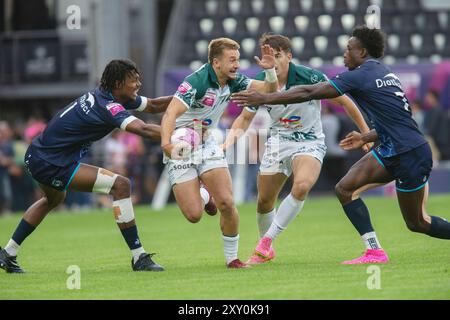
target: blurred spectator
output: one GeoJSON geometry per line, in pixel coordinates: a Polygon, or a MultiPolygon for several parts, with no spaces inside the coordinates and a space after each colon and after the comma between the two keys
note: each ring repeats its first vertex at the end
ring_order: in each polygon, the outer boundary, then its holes
{"type": "MultiPolygon", "coordinates": [[[[447,150],[449,149],[449,143],[448,139],[449,135],[449,120],[447,114],[441,106],[439,102],[439,93],[434,90],[429,90],[425,97],[425,104],[427,108],[424,119],[424,126],[426,134],[433,140],[439,152],[444,158],[448,158],[447,150]]],[[[440,159],[440,156],[433,156],[433,158],[440,159]]]]}
{"type": "Polygon", "coordinates": [[[127,162],[127,155],[128,151],[126,145],[119,139],[120,135],[120,130],[114,130],[109,136],[106,141],[105,145],[104,156],[104,162],[105,168],[117,174],[124,176],[128,176],[126,164],[127,162]]]}
{"type": "Polygon", "coordinates": [[[160,145],[161,143],[147,139],[145,139],[144,142],[146,154],[143,158],[143,169],[144,167],[142,186],[143,187],[142,194],[141,202],[150,203],[152,200],[161,174],[164,169],[164,165],[162,162],[163,157],[160,145]]]}
{"type": "Polygon", "coordinates": [[[34,119],[30,119],[27,124],[27,125],[25,129],[24,135],[27,145],[31,144],[32,140],[45,130],[46,126],[46,124],[41,120],[34,119]]]}
{"type": "Polygon", "coordinates": [[[264,143],[267,139],[267,135],[268,129],[272,120],[266,108],[260,108],[254,118],[247,132],[248,140],[248,163],[246,185],[246,191],[245,200],[246,202],[255,201],[257,197],[257,179],[261,158],[265,150],[264,143]]]}
{"type": "Polygon", "coordinates": [[[118,140],[126,149],[126,170],[128,174],[128,178],[130,178],[132,183],[132,197],[133,203],[139,203],[142,197],[141,190],[142,192],[142,174],[144,169],[143,166],[144,165],[143,161],[145,153],[145,146],[142,137],[125,131],[120,131],[118,136],[118,140]]]}
{"type": "Polygon", "coordinates": [[[23,212],[37,200],[37,195],[38,191],[37,185],[26,170],[24,160],[26,151],[33,138],[41,133],[45,128],[45,123],[40,123],[36,126],[35,124],[31,125],[32,130],[16,130],[16,136],[13,142],[14,157],[9,169],[9,173],[11,186],[11,190],[13,195],[11,205],[11,211],[16,212],[23,212]]]}
{"type": "Polygon", "coordinates": [[[416,122],[420,131],[424,134],[426,135],[427,134],[424,122],[425,118],[425,113],[419,100],[414,100],[411,104],[412,117],[416,122]]]}
{"type": "Polygon", "coordinates": [[[2,120],[0,123],[0,213],[11,210],[12,196],[11,183],[9,175],[9,168],[13,162],[14,154],[14,150],[12,142],[12,131],[8,123],[2,120]]]}
{"type": "Polygon", "coordinates": [[[339,135],[341,131],[341,123],[339,118],[331,107],[324,106],[322,109],[322,125],[325,136],[325,143],[327,147],[327,151],[323,165],[323,176],[327,178],[329,185],[335,185],[343,176],[346,170],[345,166],[346,156],[346,152],[339,147],[340,138],[339,135]]]}

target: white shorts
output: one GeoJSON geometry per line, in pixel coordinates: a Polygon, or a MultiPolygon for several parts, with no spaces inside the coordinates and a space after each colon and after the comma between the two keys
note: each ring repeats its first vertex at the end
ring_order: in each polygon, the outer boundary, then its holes
{"type": "Polygon", "coordinates": [[[192,180],[213,169],[222,168],[229,168],[223,150],[213,140],[209,140],[202,145],[192,154],[190,158],[182,160],[178,160],[166,159],[168,169],[169,179],[171,186],[192,180]]]}
{"type": "Polygon", "coordinates": [[[279,173],[284,173],[288,178],[292,173],[292,162],[295,157],[300,156],[310,156],[317,159],[321,163],[323,163],[327,148],[323,140],[318,140],[302,142],[288,141],[281,141],[275,137],[270,137],[266,145],[266,149],[261,162],[260,169],[260,173],[264,175],[271,175],[279,173]]]}

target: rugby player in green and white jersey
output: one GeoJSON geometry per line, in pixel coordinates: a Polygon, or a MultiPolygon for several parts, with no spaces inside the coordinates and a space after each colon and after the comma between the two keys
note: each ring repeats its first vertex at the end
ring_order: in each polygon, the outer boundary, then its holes
{"type": "MultiPolygon", "coordinates": [[[[260,236],[260,240],[253,255],[246,263],[250,264],[258,264],[266,262],[274,258],[275,253],[272,247],[272,241],[283,231],[302,209],[307,196],[319,177],[324,156],[326,152],[325,137],[322,130],[320,101],[308,101],[308,102],[285,105],[275,105],[265,106],[272,119],[269,136],[261,163],[258,178],[258,191],[257,222],[260,236]],[[282,188],[288,178],[293,173],[293,185],[290,193],[282,202],[277,211],[275,203],[282,188]]],[[[276,68],[279,84],[279,90],[285,90],[300,85],[308,85],[328,80],[326,76],[319,71],[292,63],[291,40],[283,35],[265,34],[260,39],[260,45],[268,45],[275,50],[276,68]]],[[[224,149],[230,147],[238,137],[246,131],[256,113],[256,108],[247,106],[233,124],[230,132],[224,145],[224,149]]],[[[332,101],[343,105],[346,111],[362,132],[368,132],[369,128],[357,107],[350,98],[343,96],[332,101]]],[[[256,79],[262,76],[258,75],[256,79]]]]}
{"type": "Polygon", "coordinates": [[[165,161],[168,166],[169,177],[176,200],[183,214],[190,222],[195,223],[201,219],[204,207],[210,202],[212,196],[221,214],[220,221],[227,268],[243,268],[248,266],[238,259],[239,217],[233,199],[231,178],[223,150],[218,144],[213,135],[208,133],[213,129],[217,128],[219,120],[230,101],[231,94],[248,89],[252,89],[261,92],[276,92],[278,84],[275,68],[275,57],[273,49],[268,46],[262,46],[262,58],[255,57],[258,64],[264,69],[266,74],[265,81],[256,81],[238,73],[239,65],[239,43],[227,38],[221,38],[210,41],[208,51],[208,63],[192,74],[187,77],[179,87],[162,120],[161,127],[161,145],[165,155],[165,161]],[[171,135],[175,129],[187,127],[196,129],[200,126],[203,131],[203,143],[186,159],[178,159],[176,148],[170,143],[171,135]],[[203,182],[207,189],[201,187],[199,178],[203,182]]]}

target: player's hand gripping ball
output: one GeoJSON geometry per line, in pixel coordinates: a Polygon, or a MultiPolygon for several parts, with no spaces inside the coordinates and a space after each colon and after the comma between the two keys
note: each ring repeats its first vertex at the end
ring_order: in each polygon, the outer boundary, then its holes
{"type": "Polygon", "coordinates": [[[194,130],[190,128],[180,128],[175,130],[171,137],[171,144],[174,146],[172,152],[172,159],[183,159],[188,158],[201,142],[201,138],[199,134],[194,130]]]}

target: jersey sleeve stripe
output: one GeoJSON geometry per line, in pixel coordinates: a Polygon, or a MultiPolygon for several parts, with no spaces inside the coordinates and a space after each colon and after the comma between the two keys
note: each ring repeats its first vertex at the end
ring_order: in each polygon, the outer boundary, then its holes
{"type": "Polygon", "coordinates": [[[125,118],[122,123],[120,127],[122,130],[126,130],[126,128],[129,124],[135,120],[139,119],[134,116],[130,116],[126,118],[125,118]]]}
{"type": "Polygon", "coordinates": [[[329,83],[333,85],[333,86],[338,92],[338,94],[339,92],[341,96],[342,95],[344,94],[340,88],[331,80],[328,80],[329,83]]]}
{"type": "Polygon", "coordinates": [[[173,97],[178,99],[179,101],[183,103],[184,106],[188,109],[190,109],[190,106],[182,99],[176,95],[173,96],[173,97]]]}
{"type": "Polygon", "coordinates": [[[141,96],[141,101],[142,99],[141,105],[135,110],[141,112],[145,110],[147,107],[148,98],[143,96],[141,96]]]}
{"type": "Polygon", "coordinates": [[[252,84],[254,80],[252,79],[251,78],[246,88],[246,90],[249,90],[250,89],[252,84]]]}
{"type": "Polygon", "coordinates": [[[245,110],[249,111],[247,112],[256,113],[257,112],[257,108],[256,110],[249,107],[245,107],[245,110]]]}

